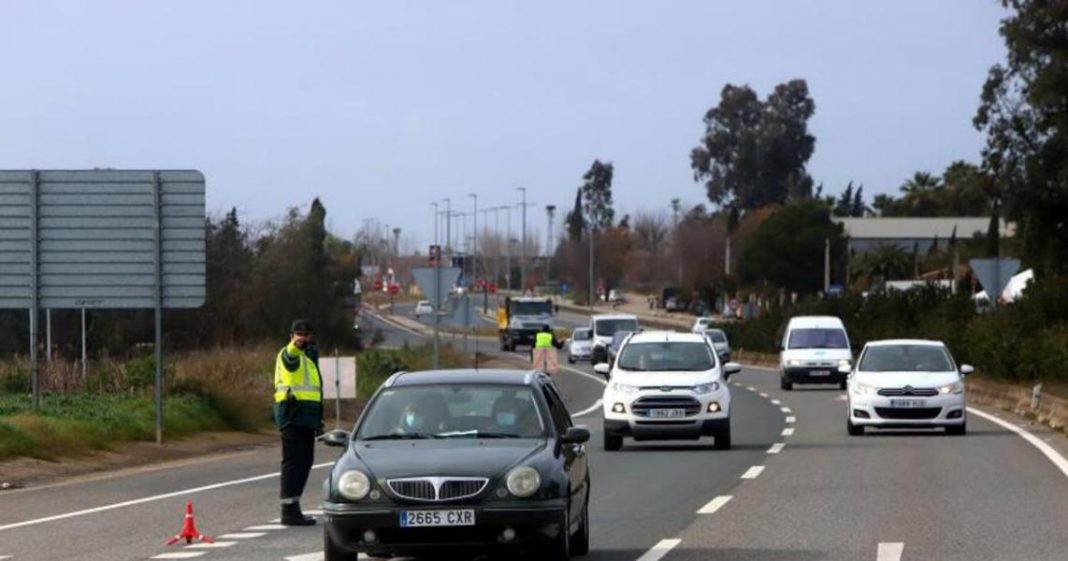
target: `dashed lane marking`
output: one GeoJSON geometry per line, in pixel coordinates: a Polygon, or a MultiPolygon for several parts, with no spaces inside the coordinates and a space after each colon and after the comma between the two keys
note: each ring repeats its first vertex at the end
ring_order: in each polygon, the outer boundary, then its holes
{"type": "Polygon", "coordinates": [[[781,401],[777,399],[774,399],[770,402],[774,405],[781,405],[782,403],[781,401]]]}
{"type": "MultiPolygon", "coordinates": [[[[324,553],[321,551],[309,553],[286,557],[285,556],[285,561],[324,561],[324,553]]],[[[356,559],[361,560],[371,559],[361,552],[356,559]]]]}
{"type": "Polygon", "coordinates": [[[242,532],[240,533],[236,533],[224,534],[216,537],[220,539],[237,540],[260,538],[268,534],[265,532],[242,532]]]}
{"type": "Polygon", "coordinates": [[[729,502],[732,498],[732,496],[718,496],[697,511],[697,514],[713,514],[729,502]]]}
{"type": "Polygon", "coordinates": [[[561,369],[587,378],[596,382],[603,386],[607,386],[607,381],[594,375],[571,367],[565,366],[560,366],[561,369]]]}
{"type": "Polygon", "coordinates": [[[743,479],[754,479],[758,477],[764,470],[766,466],[752,466],[740,477],[743,479]]]}
{"type": "Polygon", "coordinates": [[[781,407],[781,412],[787,414],[792,413],[792,410],[788,407],[781,407]]]}
{"type": "Polygon", "coordinates": [[[1017,434],[1035,447],[1040,451],[1068,478],[1068,461],[1058,452],[1049,445],[1038,438],[1029,432],[999,418],[979,410],[969,407],[967,410],[969,414],[974,414],[1001,426],[1017,434]]]}
{"type": "Polygon", "coordinates": [[[681,539],[663,539],[642,555],[637,561],[657,561],[664,557],[668,552],[681,543],[681,539]]]}
{"type": "Polygon", "coordinates": [[[160,554],[151,558],[153,559],[189,559],[202,556],[207,552],[203,551],[183,551],[181,552],[175,552],[160,554]]]}
{"type": "Polygon", "coordinates": [[[252,526],[244,528],[245,531],[255,532],[258,531],[267,531],[282,530],[287,528],[286,526],[279,524],[268,524],[264,525],[260,525],[252,526]]]}
{"type": "Polygon", "coordinates": [[[793,427],[788,427],[783,429],[781,436],[791,436],[794,434],[795,430],[793,427]]]}
{"type": "Polygon", "coordinates": [[[796,417],[794,416],[787,416],[784,421],[788,424],[792,424],[796,422],[796,417]]]}
{"type": "Polygon", "coordinates": [[[900,542],[887,542],[883,543],[879,543],[877,551],[877,561],[900,561],[903,553],[904,543],[900,542]]]}
{"type": "Polygon", "coordinates": [[[746,386],[746,390],[747,389],[750,391],[756,392],[757,391],[755,387],[751,386],[746,386]]]}
{"type": "MultiPolygon", "coordinates": [[[[302,513],[307,516],[314,517],[319,517],[321,518],[323,514],[323,510],[304,510],[302,513]]],[[[277,518],[270,520],[269,524],[278,524],[281,522],[281,518],[277,518]]]]}
{"type": "Polygon", "coordinates": [[[848,396],[843,394],[844,395],[838,395],[836,398],[836,400],[841,401],[848,401],[848,396]]]}
{"type": "Polygon", "coordinates": [[[216,541],[218,542],[206,543],[208,542],[189,545],[184,549],[209,549],[226,548],[234,546],[238,542],[232,541],[216,541]]]}
{"type": "Polygon", "coordinates": [[[758,394],[762,397],[767,398],[771,397],[765,392],[760,392],[760,394],[758,394]]]}
{"type": "Polygon", "coordinates": [[[785,446],[785,443],[774,443],[767,451],[768,454],[777,454],[781,452],[785,446]]]}

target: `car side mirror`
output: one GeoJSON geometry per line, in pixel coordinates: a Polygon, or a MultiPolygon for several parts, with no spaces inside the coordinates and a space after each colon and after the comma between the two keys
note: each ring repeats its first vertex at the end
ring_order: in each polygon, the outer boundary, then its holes
{"type": "Polygon", "coordinates": [[[960,373],[962,376],[966,376],[974,372],[974,367],[968,364],[964,364],[960,366],[960,373]]]}
{"type": "Polygon", "coordinates": [[[841,374],[843,374],[848,375],[852,373],[852,366],[843,364],[838,366],[837,371],[841,374]]]}
{"type": "Polygon", "coordinates": [[[723,372],[725,376],[729,376],[740,373],[743,367],[738,363],[734,362],[726,362],[723,367],[723,372]]]}
{"type": "Polygon", "coordinates": [[[347,446],[350,436],[349,432],[339,429],[335,430],[329,431],[318,437],[326,446],[345,448],[347,446]]]}
{"type": "Polygon", "coordinates": [[[610,373],[610,368],[609,364],[603,362],[595,364],[593,368],[595,373],[599,374],[603,376],[607,379],[610,373]]]}
{"type": "Polygon", "coordinates": [[[559,439],[561,444],[582,444],[588,442],[591,437],[591,435],[588,429],[580,427],[570,427],[559,439]]]}

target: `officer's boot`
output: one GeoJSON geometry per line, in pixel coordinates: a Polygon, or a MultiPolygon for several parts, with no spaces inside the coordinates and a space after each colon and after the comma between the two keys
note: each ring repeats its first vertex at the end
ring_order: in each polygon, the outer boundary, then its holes
{"type": "Polygon", "coordinates": [[[288,526],[311,526],[316,524],[315,519],[304,515],[301,510],[299,503],[282,504],[281,520],[281,524],[288,526]]]}

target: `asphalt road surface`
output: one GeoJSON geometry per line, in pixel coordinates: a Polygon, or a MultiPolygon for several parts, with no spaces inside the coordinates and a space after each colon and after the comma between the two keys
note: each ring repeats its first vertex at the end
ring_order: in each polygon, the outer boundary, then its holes
{"type": "MultiPolygon", "coordinates": [[[[713,451],[710,441],[654,444],[627,442],[622,452],[606,453],[601,448],[600,396],[603,384],[585,364],[564,371],[557,379],[578,422],[590,428],[592,552],[585,559],[632,561],[749,560],[754,561],[897,560],[1068,560],[1068,464],[1061,467],[1010,429],[972,412],[966,438],[919,431],[875,433],[864,437],[846,437],[844,393],[829,387],[780,392],[775,372],[749,368],[733,379],[733,450],[713,451]]],[[[321,558],[322,529],[277,527],[278,449],[267,449],[0,494],[0,559],[93,561],[165,559],[314,561],[321,558]],[[164,547],[162,542],[180,529],[186,500],[194,501],[199,529],[217,539],[213,547],[164,547]]],[[[303,502],[307,510],[318,504],[322,479],[337,450],[321,448],[303,502]]],[[[361,320],[382,329],[388,342],[418,341],[422,336],[371,316],[361,320]]],[[[522,366],[522,353],[513,355],[522,366]]]]}

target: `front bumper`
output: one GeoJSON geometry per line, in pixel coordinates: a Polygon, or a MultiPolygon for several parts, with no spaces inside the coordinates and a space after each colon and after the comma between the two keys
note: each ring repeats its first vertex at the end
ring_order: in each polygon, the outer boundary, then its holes
{"type": "Polygon", "coordinates": [[[725,430],[729,427],[730,421],[729,417],[718,419],[709,419],[669,421],[641,421],[604,419],[604,432],[611,435],[631,437],[637,440],[690,440],[699,438],[703,436],[713,436],[718,432],[725,430]]]}
{"type": "MultiPolygon", "coordinates": [[[[606,392],[603,398],[604,431],[608,434],[652,440],[689,439],[710,436],[729,426],[730,410],[730,394],[724,388],[718,391],[703,395],[695,395],[691,393],[669,393],[653,392],[630,394],[606,392]],[[644,398],[656,398],[666,396],[689,397],[694,399],[699,405],[696,413],[684,417],[656,418],[646,414],[638,414],[635,410],[636,405],[639,411],[648,411],[650,407],[641,405],[644,398]],[[718,404],[719,411],[712,413],[708,412],[711,403],[718,404]],[[624,412],[614,410],[618,404],[622,404],[624,412]]],[[[660,408],[679,408],[681,405],[665,405],[660,408]]]]}
{"type": "Polygon", "coordinates": [[[837,366],[791,366],[782,369],[782,377],[788,382],[800,384],[838,384],[847,380],[848,374],[838,372],[837,366]]]}
{"type": "Polygon", "coordinates": [[[849,419],[854,425],[893,428],[917,428],[951,426],[964,424],[966,420],[966,402],[964,394],[949,394],[930,397],[918,397],[904,396],[900,397],[872,396],[868,395],[860,396],[851,393],[849,397],[849,419]],[[922,407],[913,407],[905,408],[892,406],[891,400],[920,400],[924,402],[922,407]]]}
{"type": "Polygon", "coordinates": [[[507,337],[511,342],[519,344],[533,344],[538,330],[534,329],[529,330],[525,329],[509,329],[507,332],[507,337]]]}
{"type": "Polygon", "coordinates": [[[510,501],[494,504],[423,504],[401,505],[397,504],[359,505],[327,503],[323,507],[324,527],[332,542],[345,552],[378,555],[413,556],[437,552],[443,549],[473,551],[534,547],[552,540],[565,528],[566,507],[564,499],[526,502],[510,501]],[[400,512],[410,510],[448,510],[453,509],[474,509],[476,525],[443,527],[400,527],[400,512]],[[507,527],[515,531],[515,538],[506,542],[501,535],[507,527]],[[364,535],[370,529],[377,536],[374,542],[364,542],[364,535]]]}

